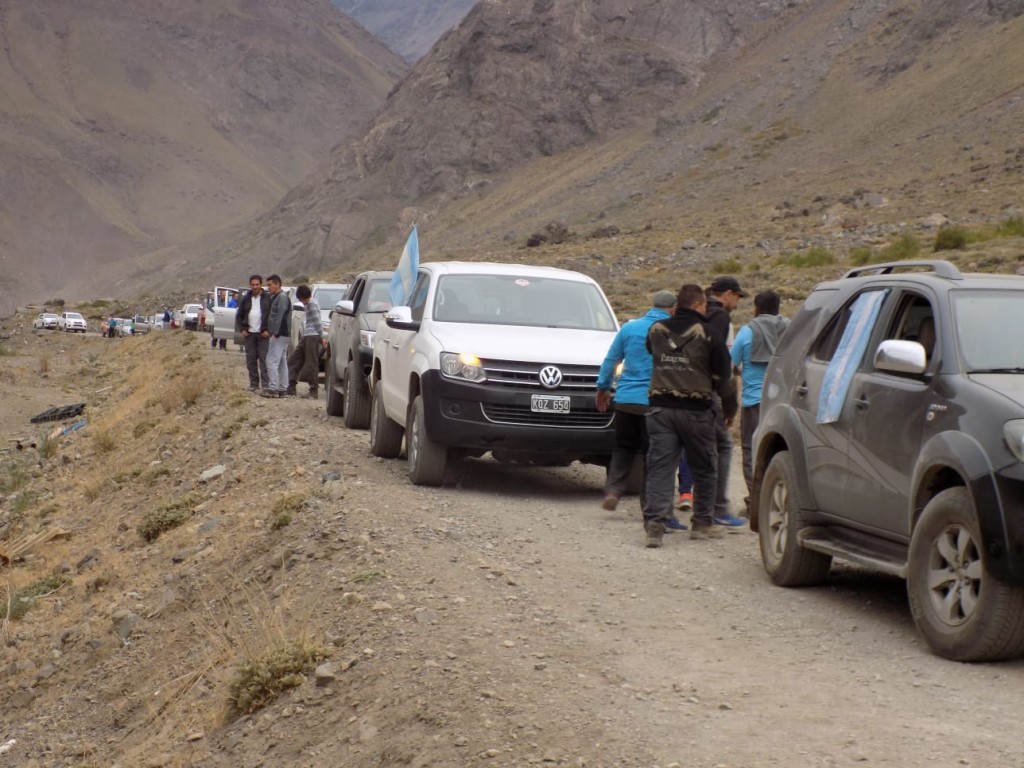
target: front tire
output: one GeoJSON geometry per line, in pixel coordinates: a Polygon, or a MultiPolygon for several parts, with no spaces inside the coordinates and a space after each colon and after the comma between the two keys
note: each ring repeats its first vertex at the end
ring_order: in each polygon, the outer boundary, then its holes
{"type": "Polygon", "coordinates": [[[422,396],[417,396],[413,403],[410,415],[407,446],[409,479],[415,485],[440,486],[442,482],[447,462],[448,447],[430,440],[426,432],[424,406],[422,396]]]}
{"type": "Polygon", "coordinates": [[[361,385],[362,372],[357,361],[353,360],[347,365],[344,387],[343,412],[344,422],[347,427],[353,429],[365,429],[369,426],[371,405],[369,395],[361,385]]]}
{"type": "Polygon", "coordinates": [[[335,370],[335,363],[333,355],[329,355],[325,363],[327,373],[326,390],[326,411],[329,416],[344,416],[344,399],[342,394],[338,392],[338,382],[335,370]]]}
{"type": "Polygon", "coordinates": [[[383,406],[381,389],[382,385],[378,382],[374,388],[371,408],[370,431],[370,450],[372,455],[383,458],[397,458],[400,452],[404,431],[402,427],[388,417],[383,406]]]}
{"type": "Polygon", "coordinates": [[[984,567],[983,547],[976,513],[967,488],[955,487],[939,493],[927,505],[913,533],[910,546],[907,581],[908,599],[915,624],[929,646],[938,655],[955,661],[993,661],[1015,658],[1024,653],[1024,588],[1003,583],[991,576],[984,567]]]}
{"type": "Polygon", "coordinates": [[[759,541],[763,564],[772,581],[777,585],[789,587],[818,585],[824,581],[831,566],[832,557],[799,547],[798,538],[800,530],[805,527],[796,472],[791,453],[782,450],[773,457],[765,472],[760,499],[758,526],[759,541]]]}

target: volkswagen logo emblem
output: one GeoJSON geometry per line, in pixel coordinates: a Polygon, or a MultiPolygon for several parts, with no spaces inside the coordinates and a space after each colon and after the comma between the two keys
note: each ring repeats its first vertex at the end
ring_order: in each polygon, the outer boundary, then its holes
{"type": "Polygon", "coordinates": [[[562,379],[562,373],[559,368],[551,365],[542,368],[539,374],[539,380],[542,386],[549,389],[554,389],[560,386],[562,379]]]}

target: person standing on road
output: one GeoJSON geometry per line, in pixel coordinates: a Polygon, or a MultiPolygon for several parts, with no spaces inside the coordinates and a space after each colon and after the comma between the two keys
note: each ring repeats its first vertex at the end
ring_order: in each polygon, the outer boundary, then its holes
{"type": "Polygon", "coordinates": [[[284,397],[288,381],[287,351],[289,342],[291,306],[289,298],[282,290],[280,277],[275,274],[267,278],[268,289],[271,298],[268,321],[266,326],[269,337],[267,356],[267,386],[260,394],[265,397],[284,397]]]}
{"type": "Polygon", "coordinates": [[[729,355],[724,339],[713,330],[703,314],[707,307],[707,300],[702,288],[694,283],[681,286],[677,298],[675,315],[652,324],[647,337],[647,346],[653,361],[646,425],[649,443],[647,455],[646,492],[642,506],[647,548],[660,547],[673,506],[675,481],[681,450],[685,450],[695,484],[694,510],[691,520],[691,539],[719,538],[724,530],[714,524],[713,517],[717,484],[716,415],[713,410],[713,394],[718,393],[722,405],[725,424],[730,425],[738,408],[729,355]]]}
{"type": "Polygon", "coordinates": [[[249,290],[240,301],[236,314],[236,330],[242,335],[249,380],[249,390],[256,393],[262,385],[265,390],[268,385],[267,354],[269,343],[269,334],[267,330],[267,322],[269,318],[270,296],[263,291],[262,276],[254,273],[249,279],[249,290]]]}
{"type": "MultiPolygon", "coordinates": [[[[602,364],[597,381],[596,405],[599,412],[606,412],[614,402],[614,422],[616,445],[612,455],[605,484],[602,508],[610,511],[615,510],[625,490],[636,456],[645,457],[648,442],[645,424],[652,367],[651,355],[646,345],[648,331],[654,322],[670,317],[674,309],[676,298],[671,291],[662,290],[655,293],[650,310],[643,316],[626,322],[617,333],[602,364]],[[614,374],[621,362],[622,368],[613,395],[611,390],[614,374]]],[[[686,526],[673,515],[665,522],[668,530],[685,530],[686,526]]]]}
{"type": "Polygon", "coordinates": [[[288,359],[289,382],[287,394],[295,396],[297,384],[300,380],[309,384],[308,398],[318,399],[319,361],[323,350],[327,345],[319,304],[312,295],[309,285],[300,285],[296,291],[297,303],[302,302],[304,306],[304,317],[300,340],[288,359]]]}
{"type": "MultiPolygon", "coordinates": [[[[715,397],[713,407],[716,416],[715,423],[716,444],[718,469],[714,516],[716,524],[737,530],[745,525],[747,521],[731,513],[728,495],[729,477],[733,447],[733,443],[728,426],[725,420],[720,402],[715,397]]],[[[746,298],[749,294],[742,290],[737,279],[731,276],[720,276],[714,280],[708,291],[706,316],[708,324],[728,349],[733,344],[733,329],[730,318],[731,313],[738,305],[741,298],[746,298]]]]}
{"type": "Polygon", "coordinates": [[[750,494],[752,486],[752,436],[759,423],[760,405],[764,378],[769,360],[774,353],[783,332],[789,323],[789,319],[779,315],[780,299],[777,293],[769,290],[758,293],[754,298],[754,318],[738,332],[730,352],[732,364],[742,377],[741,420],[740,434],[743,464],[743,473],[748,495],[744,499],[747,517],[750,518],[750,494]]]}

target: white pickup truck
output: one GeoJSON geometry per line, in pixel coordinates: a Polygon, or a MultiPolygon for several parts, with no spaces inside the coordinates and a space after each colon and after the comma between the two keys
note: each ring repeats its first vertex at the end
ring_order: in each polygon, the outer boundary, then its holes
{"type": "Polygon", "coordinates": [[[478,457],[488,452],[497,460],[562,466],[576,460],[606,466],[614,446],[613,414],[598,412],[595,403],[596,382],[601,364],[619,327],[605,294],[594,280],[579,273],[551,268],[508,264],[440,262],[421,264],[407,306],[393,307],[383,317],[375,333],[371,373],[370,449],[373,456],[397,458],[406,439],[409,480],[418,485],[441,485],[449,458],[478,457]]]}

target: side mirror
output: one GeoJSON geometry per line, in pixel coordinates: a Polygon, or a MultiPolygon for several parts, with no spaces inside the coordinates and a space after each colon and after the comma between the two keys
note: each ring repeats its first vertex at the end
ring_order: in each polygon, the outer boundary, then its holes
{"type": "Polygon", "coordinates": [[[874,369],[890,373],[919,375],[924,373],[927,367],[927,359],[924,346],[915,341],[890,339],[882,342],[876,351],[874,359],[874,369]]]}
{"type": "Polygon", "coordinates": [[[333,312],[343,315],[347,315],[349,316],[354,315],[355,309],[353,301],[347,300],[339,300],[334,307],[333,312]]]}
{"type": "Polygon", "coordinates": [[[419,321],[413,320],[411,307],[405,306],[396,306],[388,310],[384,315],[384,319],[388,327],[406,330],[418,330],[420,326],[419,321]]]}

